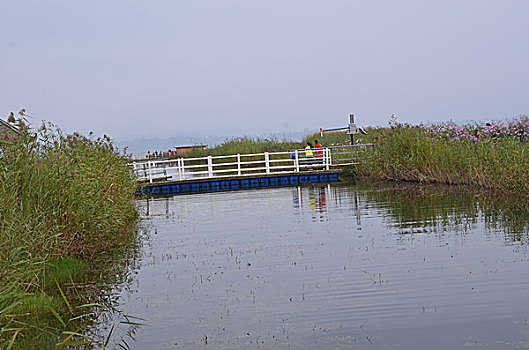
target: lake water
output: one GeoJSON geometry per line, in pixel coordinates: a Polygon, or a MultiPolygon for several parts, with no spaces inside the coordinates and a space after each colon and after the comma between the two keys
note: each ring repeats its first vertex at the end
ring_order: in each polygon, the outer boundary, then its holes
{"type": "Polygon", "coordinates": [[[125,339],[132,349],[464,349],[508,349],[529,348],[529,297],[528,226],[525,217],[506,213],[502,205],[460,189],[435,188],[395,185],[337,185],[296,187],[175,196],[168,198],[141,200],[143,247],[133,280],[121,297],[120,307],[128,314],[144,318],[147,325],[139,328],[132,339],[125,339]]]}

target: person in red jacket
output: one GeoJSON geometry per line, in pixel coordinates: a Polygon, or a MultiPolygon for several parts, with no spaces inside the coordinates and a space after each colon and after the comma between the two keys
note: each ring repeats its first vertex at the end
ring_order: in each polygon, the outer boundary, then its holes
{"type": "Polygon", "coordinates": [[[318,140],[314,140],[315,155],[316,159],[316,164],[322,164],[323,162],[323,147],[319,142],[318,140]]]}

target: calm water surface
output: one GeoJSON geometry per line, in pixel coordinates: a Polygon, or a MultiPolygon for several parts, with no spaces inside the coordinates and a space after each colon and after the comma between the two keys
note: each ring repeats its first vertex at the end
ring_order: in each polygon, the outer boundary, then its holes
{"type": "Polygon", "coordinates": [[[359,186],[330,185],[318,187],[296,187],[180,196],[139,201],[143,218],[144,240],[141,259],[129,291],[121,296],[121,306],[129,314],[146,319],[147,326],[141,327],[128,343],[132,349],[462,349],[470,348],[497,349],[529,348],[529,268],[527,247],[528,233],[525,218],[505,216],[501,207],[460,190],[359,186]]]}

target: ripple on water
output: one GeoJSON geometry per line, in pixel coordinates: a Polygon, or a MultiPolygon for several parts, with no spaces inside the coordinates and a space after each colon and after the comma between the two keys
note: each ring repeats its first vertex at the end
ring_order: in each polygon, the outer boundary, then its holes
{"type": "Polygon", "coordinates": [[[529,310],[527,288],[529,284],[527,249],[523,243],[528,231],[506,221],[494,221],[495,215],[470,195],[410,190],[396,190],[392,188],[363,188],[352,186],[316,186],[299,188],[284,188],[179,196],[139,201],[145,226],[151,231],[143,250],[144,257],[136,278],[136,288],[123,299],[129,313],[147,319],[150,326],[140,329],[132,348],[278,348],[320,348],[431,349],[498,346],[500,340],[527,345],[529,310]]]}

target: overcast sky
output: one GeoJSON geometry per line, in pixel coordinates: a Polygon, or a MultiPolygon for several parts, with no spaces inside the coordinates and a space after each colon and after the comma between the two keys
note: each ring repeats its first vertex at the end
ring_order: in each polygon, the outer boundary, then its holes
{"type": "Polygon", "coordinates": [[[356,1],[269,0],[265,1],[92,0],[88,1],[0,0],[0,117],[24,107],[34,116],[36,125],[44,118],[70,131],[106,133],[116,138],[150,135],[251,135],[345,126],[350,112],[354,113],[360,126],[385,125],[393,112],[402,122],[485,120],[505,118],[529,112],[529,0],[430,1],[426,0],[356,1]]]}

